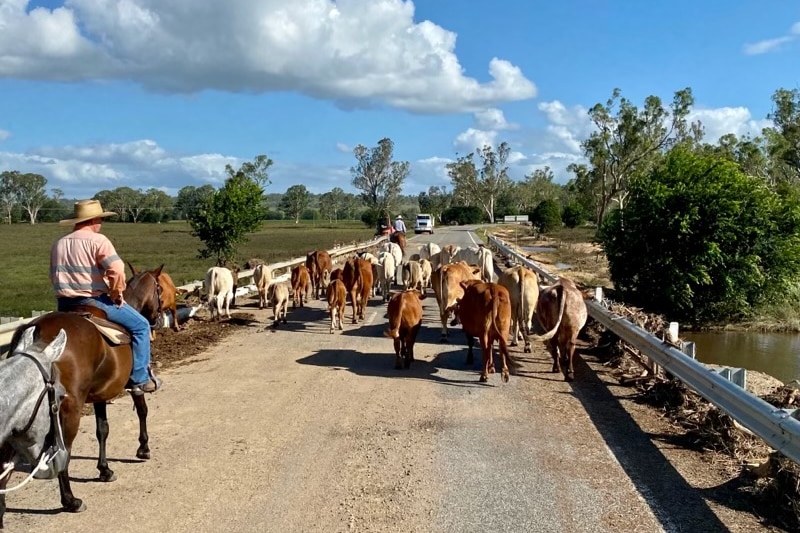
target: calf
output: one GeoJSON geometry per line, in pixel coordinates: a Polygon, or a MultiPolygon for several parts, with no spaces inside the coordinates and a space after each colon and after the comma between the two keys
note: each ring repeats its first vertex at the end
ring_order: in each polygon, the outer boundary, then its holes
{"type": "Polygon", "coordinates": [[[267,290],[267,301],[272,306],[274,322],[272,326],[277,328],[282,317],[284,325],[288,322],[286,317],[292,292],[291,287],[288,282],[284,282],[274,283],[270,284],[267,290]]]}
{"type": "Polygon", "coordinates": [[[271,282],[272,278],[271,270],[266,264],[259,264],[254,267],[253,277],[259,296],[259,309],[267,308],[267,297],[266,295],[267,289],[271,282]]]}
{"type": "Polygon", "coordinates": [[[207,270],[204,285],[212,321],[221,319],[222,309],[224,303],[226,316],[230,319],[230,307],[233,296],[235,286],[232,272],[228,269],[224,267],[212,267],[207,270]]]}
{"type": "Polygon", "coordinates": [[[419,259],[421,274],[422,291],[424,292],[425,288],[429,287],[431,284],[432,266],[429,260],[425,259],[419,259]]]}
{"type": "Polygon", "coordinates": [[[531,353],[531,343],[529,337],[532,319],[536,308],[539,295],[538,278],[534,272],[523,266],[519,265],[505,269],[499,276],[498,283],[506,288],[510,293],[512,312],[512,338],[511,345],[516,346],[521,332],[524,340],[524,353],[531,353]]]}
{"type": "Polygon", "coordinates": [[[469,280],[459,283],[463,291],[463,297],[459,298],[456,313],[460,320],[467,339],[468,350],[467,364],[472,364],[474,360],[473,351],[474,337],[478,337],[482,352],[483,366],[480,377],[480,382],[487,382],[489,373],[494,373],[493,354],[493,345],[496,340],[498,344],[501,362],[502,382],[508,382],[509,376],[507,362],[511,361],[507,345],[511,319],[511,303],[509,294],[506,288],[498,284],[485,282],[478,280],[469,280]]]}
{"type": "Polygon", "coordinates": [[[425,295],[415,290],[408,290],[403,292],[395,293],[389,301],[388,308],[389,329],[385,331],[384,335],[393,339],[396,357],[395,364],[396,369],[408,369],[414,359],[413,350],[416,338],[422,322],[422,307],[420,301],[424,299],[425,295]]]}
{"type": "Polygon", "coordinates": [[[330,277],[330,282],[332,282],[337,279],[343,281],[344,279],[343,272],[342,268],[337,268],[331,272],[330,277]]]}
{"type": "Polygon", "coordinates": [[[563,372],[565,381],[572,381],[574,377],[573,360],[577,337],[587,320],[587,310],[582,294],[572,281],[566,278],[560,278],[558,282],[553,285],[541,288],[534,317],[534,327],[537,322],[545,329],[552,328],[549,332],[533,340],[547,340],[547,347],[553,359],[552,372],[563,372]],[[550,333],[555,334],[547,338],[550,333]]]}
{"type": "Polygon", "coordinates": [[[308,270],[306,266],[302,264],[294,266],[291,272],[291,283],[293,304],[293,308],[297,307],[299,302],[300,307],[304,307],[304,297],[307,299],[310,286],[310,278],[308,270]]]}
{"type": "Polygon", "coordinates": [[[421,291],[423,289],[422,284],[422,278],[421,267],[419,263],[415,261],[407,261],[402,268],[402,277],[405,290],[416,289],[421,291]]]}
{"type": "Polygon", "coordinates": [[[444,265],[435,270],[432,275],[432,286],[438,303],[442,327],[441,340],[443,342],[447,340],[448,333],[447,326],[447,319],[449,314],[455,309],[458,299],[463,296],[463,289],[460,285],[461,282],[472,279],[479,279],[480,270],[460,261],[459,263],[444,265]]]}
{"type": "Polygon", "coordinates": [[[347,292],[343,282],[337,278],[329,284],[327,288],[327,302],[331,320],[330,333],[333,334],[338,320],[338,329],[343,331],[343,317],[345,312],[347,292]]]}

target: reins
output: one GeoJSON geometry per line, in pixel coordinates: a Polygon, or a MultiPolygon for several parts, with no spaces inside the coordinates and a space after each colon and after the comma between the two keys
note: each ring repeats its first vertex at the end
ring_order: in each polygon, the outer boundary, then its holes
{"type": "MultiPolygon", "coordinates": [[[[54,440],[63,442],[63,438],[59,439],[61,430],[58,415],[60,407],[56,394],[55,377],[56,372],[48,373],[40,361],[34,356],[27,352],[18,352],[14,355],[20,356],[34,362],[44,381],[44,388],[38,397],[32,413],[28,421],[22,430],[12,430],[15,435],[24,434],[32,427],[46,394],[48,398],[50,421],[51,426],[42,448],[37,463],[26,478],[15,486],[10,488],[0,489],[1,496],[19,489],[26,485],[39,472],[47,469],[49,464],[55,457],[58,452],[58,447],[53,445],[54,440]]],[[[13,472],[15,466],[12,461],[3,465],[4,469],[0,476],[0,481],[13,472]]]]}

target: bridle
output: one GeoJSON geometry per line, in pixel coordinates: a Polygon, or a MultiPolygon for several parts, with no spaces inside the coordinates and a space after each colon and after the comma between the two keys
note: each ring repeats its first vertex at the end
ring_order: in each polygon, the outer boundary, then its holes
{"type": "MultiPolygon", "coordinates": [[[[23,435],[29,431],[35,421],[45,397],[47,395],[50,426],[41,451],[31,472],[23,481],[14,487],[0,490],[0,496],[18,489],[26,484],[41,471],[49,471],[50,478],[63,471],[66,467],[69,458],[63,438],[63,434],[60,421],[60,399],[57,394],[56,385],[58,374],[58,369],[53,363],[49,373],[39,359],[30,353],[21,350],[13,355],[30,360],[34,363],[44,381],[44,387],[38,397],[31,415],[26,424],[21,430],[16,429],[12,430],[12,435],[17,436],[23,435]]],[[[1,480],[13,471],[14,463],[3,465],[4,470],[0,475],[1,480]]]]}

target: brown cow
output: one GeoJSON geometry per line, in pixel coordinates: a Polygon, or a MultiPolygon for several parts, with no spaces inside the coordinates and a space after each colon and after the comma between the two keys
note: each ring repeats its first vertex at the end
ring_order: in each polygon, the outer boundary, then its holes
{"type": "Polygon", "coordinates": [[[327,302],[331,320],[330,333],[333,334],[338,320],[338,329],[343,331],[343,317],[345,312],[347,292],[343,282],[339,279],[335,279],[327,286],[326,290],[327,302]]]}
{"type": "MultiPolygon", "coordinates": [[[[553,285],[541,288],[534,317],[534,330],[538,324],[545,328],[551,328],[555,335],[551,339],[541,338],[548,341],[547,346],[553,358],[552,372],[563,372],[565,381],[573,381],[574,375],[573,358],[578,334],[585,324],[587,319],[587,310],[582,294],[572,281],[566,278],[560,278],[558,282],[553,285]]],[[[534,340],[540,340],[537,336],[534,340]]]]}
{"type": "Polygon", "coordinates": [[[384,332],[385,336],[393,339],[396,357],[395,369],[408,369],[414,359],[413,350],[416,338],[422,323],[422,307],[420,301],[425,299],[425,295],[416,290],[409,290],[396,293],[391,297],[388,306],[389,328],[384,332]]]}
{"type": "Polygon", "coordinates": [[[178,320],[177,307],[176,300],[177,294],[182,294],[188,292],[184,289],[180,289],[176,287],[170,275],[162,270],[158,275],[157,282],[161,289],[160,300],[162,313],[169,311],[172,316],[172,328],[175,332],[181,330],[178,320]]]}
{"type": "Polygon", "coordinates": [[[339,279],[340,281],[344,281],[343,271],[342,268],[336,268],[336,269],[332,271],[330,277],[330,281],[333,282],[333,280],[339,279]]]}
{"type": "Polygon", "coordinates": [[[467,365],[474,363],[473,349],[474,337],[478,337],[482,352],[483,366],[480,377],[481,382],[488,382],[488,374],[494,372],[493,355],[493,342],[498,341],[501,364],[502,380],[508,383],[509,375],[507,363],[511,361],[507,345],[511,321],[511,300],[508,290],[501,285],[494,283],[488,283],[478,280],[469,280],[459,283],[464,295],[459,298],[456,313],[460,320],[467,339],[468,350],[467,365]]]}
{"type": "Polygon", "coordinates": [[[471,279],[479,279],[481,270],[477,267],[472,267],[462,262],[457,263],[442,265],[433,272],[431,280],[433,288],[438,304],[442,326],[441,339],[442,342],[446,341],[448,336],[447,323],[448,315],[455,309],[458,299],[463,296],[463,289],[460,285],[461,282],[471,279]]]}
{"type": "Polygon", "coordinates": [[[508,290],[511,298],[512,314],[512,337],[511,346],[516,346],[521,332],[524,340],[524,353],[531,353],[531,343],[529,338],[531,323],[536,307],[539,294],[538,277],[533,271],[521,265],[517,265],[506,269],[499,276],[498,283],[508,290]]]}
{"type": "Polygon", "coordinates": [[[315,298],[320,298],[325,294],[330,282],[330,274],[332,270],[332,261],[328,252],[324,250],[316,250],[307,255],[306,264],[309,271],[311,282],[311,287],[315,298]]]}
{"type": "Polygon", "coordinates": [[[274,283],[270,284],[267,290],[267,302],[272,305],[274,322],[273,326],[277,328],[282,317],[284,325],[288,322],[286,317],[290,298],[291,298],[291,287],[288,282],[284,282],[274,283]]]}
{"type": "Polygon", "coordinates": [[[291,281],[293,308],[297,307],[298,301],[300,307],[304,307],[304,296],[307,300],[309,290],[310,280],[308,270],[305,265],[301,264],[294,267],[291,272],[291,281]]]}
{"type": "Polygon", "coordinates": [[[358,311],[359,319],[364,320],[365,316],[365,311],[372,292],[374,282],[373,275],[372,266],[370,262],[359,258],[355,260],[360,272],[360,287],[358,303],[358,311]]]}

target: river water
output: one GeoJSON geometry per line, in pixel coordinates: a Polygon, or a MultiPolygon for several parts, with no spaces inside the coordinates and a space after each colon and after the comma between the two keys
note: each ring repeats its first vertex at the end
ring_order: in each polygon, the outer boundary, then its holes
{"type": "Polygon", "coordinates": [[[681,332],[683,340],[696,342],[696,359],[702,363],[744,368],[766,373],[786,383],[800,378],[800,335],[792,333],[772,333],[732,332],[681,332]]]}

